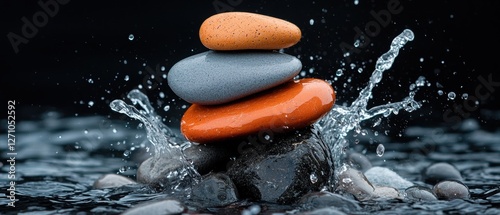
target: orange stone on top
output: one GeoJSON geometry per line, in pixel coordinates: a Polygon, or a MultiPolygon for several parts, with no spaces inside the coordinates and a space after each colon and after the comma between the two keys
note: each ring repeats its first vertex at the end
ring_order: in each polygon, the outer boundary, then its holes
{"type": "Polygon", "coordinates": [[[202,43],[205,47],[214,50],[241,50],[254,49],[269,50],[287,48],[292,46],[299,42],[301,38],[301,30],[294,24],[285,20],[265,15],[247,12],[227,12],[214,15],[206,19],[202,24],[199,30],[199,36],[202,43]]]}
{"type": "Polygon", "coordinates": [[[314,123],[327,113],[332,107],[335,101],[335,92],[329,83],[319,79],[309,78],[291,81],[273,88],[230,103],[219,105],[200,105],[194,104],[187,109],[182,118],[180,127],[183,134],[189,141],[200,143],[208,143],[242,137],[262,132],[271,133],[280,133],[306,127],[314,123]]]}

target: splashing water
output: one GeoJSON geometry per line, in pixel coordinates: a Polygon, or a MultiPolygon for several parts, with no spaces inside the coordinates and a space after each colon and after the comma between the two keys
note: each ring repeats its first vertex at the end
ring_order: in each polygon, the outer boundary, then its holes
{"type": "MultiPolygon", "coordinates": [[[[420,77],[415,83],[410,86],[409,96],[398,102],[381,105],[367,109],[367,105],[372,93],[373,88],[382,80],[383,72],[390,69],[401,48],[409,41],[415,39],[412,30],[406,29],[392,41],[389,51],[383,54],[377,61],[373,72],[367,86],[361,91],[358,98],[349,106],[335,105],[330,112],[325,115],[322,119],[315,124],[323,134],[323,138],[330,147],[335,165],[335,174],[332,175],[332,179],[336,181],[335,175],[339,175],[343,169],[346,169],[342,161],[345,154],[345,150],[348,146],[348,142],[345,138],[349,132],[353,130],[358,134],[363,132],[360,125],[361,122],[379,115],[386,117],[392,114],[397,114],[401,110],[411,112],[421,107],[420,103],[414,100],[414,96],[419,87],[424,86],[425,81],[425,77],[420,77]]],[[[183,149],[191,146],[191,142],[185,141],[181,145],[179,140],[175,135],[167,126],[163,124],[160,117],[156,115],[147,97],[143,93],[138,90],[133,90],[127,95],[133,104],[141,106],[143,110],[139,110],[121,100],[114,100],[110,105],[111,109],[117,112],[125,114],[130,117],[141,121],[145,126],[147,130],[147,137],[154,146],[155,150],[155,160],[162,156],[177,157],[184,163],[183,168],[174,174],[170,174],[165,177],[172,177],[171,184],[165,186],[183,187],[189,185],[189,183],[197,183],[201,177],[192,164],[188,162],[183,153],[183,149]],[[181,177],[177,179],[174,177],[181,177]]],[[[316,176],[311,174],[311,181],[315,181],[316,176]]],[[[378,153],[383,154],[380,150],[378,153]]]]}
{"type": "MultiPolygon", "coordinates": [[[[390,46],[390,50],[379,57],[376,63],[375,68],[366,87],[362,89],[357,99],[349,106],[335,105],[330,112],[317,123],[323,134],[324,139],[330,147],[335,165],[335,175],[339,175],[341,171],[347,169],[341,167],[344,165],[342,161],[349,144],[345,138],[352,129],[358,134],[362,132],[360,124],[363,121],[374,117],[380,115],[387,117],[391,114],[398,114],[400,109],[411,112],[421,107],[420,103],[414,100],[415,93],[418,89],[417,86],[423,86],[424,78],[420,77],[410,89],[409,96],[403,99],[403,101],[381,105],[367,109],[368,102],[372,95],[373,88],[382,80],[383,72],[390,69],[401,48],[409,41],[415,39],[412,30],[406,29],[401,34],[394,38],[390,46]]],[[[332,178],[336,181],[336,178],[332,178]]]]}
{"type": "Polygon", "coordinates": [[[110,103],[110,108],[114,111],[124,114],[130,117],[141,121],[145,126],[147,133],[147,139],[153,144],[155,151],[153,158],[155,162],[163,157],[178,158],[181,163],[181,168],[174,171],[165,176],[167,183],[162,185],[167,191],[176,192],[189,192],[191,186],[199,182],[201,175],[197,172],[192,164],[188,162],[183,152],[184,149],[190,147],[191,143],[187,141],[182,142],[168,127],[161,122],[161,117],[155,114],[154,109],[151,105],[147,96],[137,89],[133,89],[126,97],[131,100],[134,105],[138,105],[143,108],[140,110],[131,105],[126,104],[123,100],[116,99],[110,103]]]}

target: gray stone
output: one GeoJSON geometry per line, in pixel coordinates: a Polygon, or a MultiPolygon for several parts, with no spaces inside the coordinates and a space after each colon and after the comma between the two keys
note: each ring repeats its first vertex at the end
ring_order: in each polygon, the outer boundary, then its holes
{"type": "Polygon", "coordinates": [[[434,194],[432,190],[426,187],[425,187],[417,185],[410,187],[405,190],[406,196],[406,200],[415,201],[434,201],[438,200],[437,196],[434,194]]]}
{"type": "Polygon", "coordinates": [[[369,169],[369,170],[364,173],[367,179],[375,186],[385,186],[397,188],[399,190],[403,190],[414,185],[413,183],[401,177],[400,175],[393,171],[385,167],[380,167],[376,166],[369,169]]]}
{"type": "Polygon", "coordinates": [[[470,197],[470,192],[467,186],[463,183],[459,181],[449,180],[445,181],[442,181],[433,186],[433,191],[439,199],[447,200],[460,199],[469,199],[470,197]]]}
{"type": "Polygon", "coordinates": [[[338,177],[337,191],[351,193],[358,201],[364,201],[372,199],[376,197],[375,192],[375,188],[366,177],[362,172],[356,169],[347,167],[341,171],[338,177]]]}
{"type": "Polygon", "coordinates": [[[459,170],[453,165],[449,163],[443,162],[439,162],[431,165],[424,169],[422,173],[422,178],[425,183],[431,184],[435,184],[441,181],[448,180],[452,180],[463,181],[463,179],[459,170]]]}
{"type": "Polygon", "coordinates": [[[206,105],[222,104],[277,86],[290,80],[298,74],[302,68],[301,61],[295,57],[287,54],[269,51],[235,51],[227,52],[207,51],[186,58],[176,63],[168,72],[168,84],[174,93],[186,101],[192,103],[206,105]]]}

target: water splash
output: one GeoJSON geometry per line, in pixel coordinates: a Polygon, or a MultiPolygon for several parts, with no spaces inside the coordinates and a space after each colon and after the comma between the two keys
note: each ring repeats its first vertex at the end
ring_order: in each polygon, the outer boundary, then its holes
{"type": "Polygon", "coordinates": [[[166,175],[167,183],[162,185],[166,190],[174,192],[180,191],[185,192],[189,191],[192,185],[196,184],[201,179],[201,175],[196,171],[194,167],[186,158],[183,152],[183,150],[191,146],[190,141],[182,141],[161,121],[161,117],[156,114],[147,97],[147,96],[137,89],[133,89],[126,97],[131,100],[133,105],[139,105],[142,109],[138,109],[131,105],[126,104],[123,100],[116,99],[110,103],[110,107],[113,111],[121,113],[138,120],[142,122],[146,129],[147,133],[147,139],[153,144],[155,151],[153,156],[154,162],[162,158],[160,157],[168,157],[178,159],[181,164],[180,168],[166,175]]]}
{"type": "MultiPolygon", "coordinates": [[[[361,128],[360,123],[364,121],[380,115],[387,117],[393,114],[398,114],[400,110],[411,112],[421,107],[421,103],[415,101],[414,97],[419,88],[425,85],[425,78],[421,76],[410,87],[409,95],[401,101],[377,106],[367,109],[368,102],[372,95],[373,88],[382,80],[383,74],[386,70],[390,69],[401,48],[409,41],[415,39],[412,30],[406,29],[401,34],[394,38],[390,46],[390,50],[379,57],[376,63],[375,68],[370,78],[367,86],[361,90],[358,98],[349,106],[335,105],[330,112],[325,115],[316,125],[323,134],[323,138],[330,147],[335,165],[335,171],[332,176],[332,180],[337,181],[335,177],[341,174],[341,171],[346,169],[345,165],[342,161],[349,144],[348,140],[345,138],[349,132],[354,130],[357,134],[363,134],[367,132],[361,128]]],[[[179,140],[176,136],[167,126],[162,123],[161,117],[156,115],[146,95],[138,90],[132,90],[127,97],[132,101],[133,105],[138,105],[143,109],[139,110],[121,100],[114,100],[110,105],[111,109],[117,112],[125,114],[130,117],[141,121],[145,126],[147,130],[147,138],[154,145],[155,151],[154,159],[159,159],[160,156],[178,157],[183,164],[182,169],[170,173],[165,177],[171,180],[172,183],[166,186],[174,186],[189,185],[190,181],[195,183],[199,181],[201,177],[192,164],[188,162],[182,150],[188,147],[192,144],[185,140],[181,145],[179,140]]],[[[315,181],[316,175],[311,175],[311,181],[315,181]]],[[[338,70],[336,75],[342,75],[342,70],[338,70]]],[[[163,110],[168,111],[169,107],[166,106],[163,110]]],[[[375,124],[380,124],[380,118],[375,124]]],[[[383,150],[377,151],[381,155],[383,150]]]]}
{"type": "Polygon", "coordinates": [[[357,99],[349,106],[335,105],[330,112],[317,123],[317,125],[323,133],[324,139],[330,147],[334,158],[335,164],[336,175],[340,175],[340,171],[346,168],[340,168],[344,165],[342,161],[349,143],[345,138],[352,129],[359,134],[362,130],[360,124],[361,122],[379,115],[387,117],[393,114],[398,114],[400,110],[411,112],[421,107],[421,103],[414,100],[415,94],[419,86],[423,86],[425,81],[425,77],[420,77],[410,89],[409,95],[401,101],[377,106],[367,109],[368,102],[372,95],[372,90],[382,79],[384,71],[390,69],[401,48],[409,41],[414,40],[414,33],[410,30],[406,29],[401,34],[394,38],[390,46],[390,50],[379,57],[376,63],[375,68],[370,78],[367,86],[361,90],[357,99]]]}

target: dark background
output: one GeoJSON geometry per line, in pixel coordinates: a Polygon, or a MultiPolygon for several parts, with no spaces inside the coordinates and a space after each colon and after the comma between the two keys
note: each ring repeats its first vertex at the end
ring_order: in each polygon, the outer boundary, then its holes
{"type": "MultiPolygon", "coordinates": [[[[302,30],[303,39],[297,44],[284,52],[299,57],[308,76],[329,79],[334,76],[337,69],[344,68],[344,75],[332,84],[337,92],[337,103],[351,102],[366,83],[378,57],[388,50],[391,40],[407,28],[415,32],[415,40],[408,43],[401,51],[392,68],[384,74],[384,78],[374,92],[373,105],[399,101],[408,95],[409,87],[419,76],[425,76],[432,86],[424,88],[417,92],[416,100],[427,100],[422,108],[414,113],[400,113],[394,120],[410,124],[417,123],[446,123],[443,114],[455,105],[462,105],[465,101],[459,97],[464,93],[474,96],[476,88],[481,84],[477,79],[480,75],[500,81],[497,64],[499,15],[500,3],[496,1],[399,1],[403,8],[402,12],[391,16],[389,25],[381,28],[378,34],[370,38],[370,45],[352,56],[349,62],[365,68],[361,74],[350,69],[339,46],[343,42],[353,45],[356,34],[355,28],[364,29],[367,23],[376,19],[369,13],[387,10],[387,1],[362,0],[356,5],[355,0],[341,1],[328,0],[310,1],[231,0],[147,1],[70,1],[64,5],[60,4],[57,13],[44,25],[38,28],[38,33],[25,44],[19,45],[19,52],[15,53],[7,36],[11,32],[22,36],[23,17],[32,20],[35,15],[42,10],[37,1],[17,0],[6,0],[0,2],[1,98],[4,107],[7,100],[16,100],[19,112],[16,120],[26,120],[38,117],[45,111],[53,110],[69,116],[98,115],[113,114],[108,105],[111,100],[125,98],[126,93],[150,80],[154,89],[142,89],[151,99],[161,115],[169,117],[171,124],[175,126],[184,110],[181,105],[189,105],[176,97],[170,90],[165,79],[157,77],[167,73],[170,67],[183,58],[208,50],[199,42],[198,29],[205,18],[225,10],[256,12],[284,19],[294,23],[302,30]],[[437,94],[440,89],[447,93],[452,91],[458,94],[454,101],[437,94]],[[160,109],[166,105],[170,105],[170,110],[166,112],[160,109]],[[128,38],[130,33],[136,37],[131,42],[128,38]],[[156,79],[149,78],[151,73],[156,74],[156,79]],[[166,94],[165,98],[160,97],[160,92],[166,94]],[[309,73],[309,68],[314,68],[314,73],[309,73]],[[93,105],[89,107],[89,101],[94,101],[93,105]],[[437,82],[443,87],[438,89],[437,82]]],[[[489,125],[483,110],[496,110],[498,92],[494,92],[480,103],[479,108],[466,110],[466,115],[459,116],[458,120],[470,117],[482,118],[482,124],[489,125]]]]}

